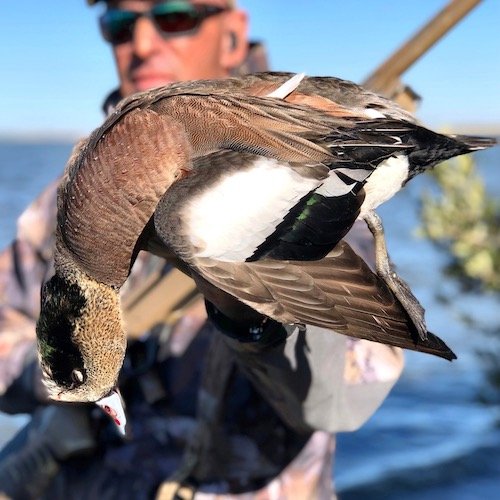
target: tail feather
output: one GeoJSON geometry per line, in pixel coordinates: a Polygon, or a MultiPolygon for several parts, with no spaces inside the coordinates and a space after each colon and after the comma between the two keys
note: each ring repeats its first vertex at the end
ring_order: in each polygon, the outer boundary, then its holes
{"type": "Polygon", "coordinates": [[[410,166],[410,178],[427,169],[432,167],[441,162],[457,156],[488,148],[494,146],[497,142],[495,138],[487,137],[480,137],[461,135],[443,135],[417,125],[414,131],[408,139],[415,148],[408,155],[410,166]]]}
{"type": "Polygon", "coordinates": [[[415,339],[413,347],[404,346],[409,349],[434,355],[450,361],[458,358],[455,354],[442,339],[430,332],[427,332],[427,339],[424,341],[419,338],[418,339],[414,336],[415,339]]]}
{"type": "Polygon", "coordinates": [[[470,152],[481,150],[491,147],[495,146],[497,143],[497,139],[492,137],[469,136],[467,135],[449,135],[449,137],[463,144],[467,149],[470,152]]]}

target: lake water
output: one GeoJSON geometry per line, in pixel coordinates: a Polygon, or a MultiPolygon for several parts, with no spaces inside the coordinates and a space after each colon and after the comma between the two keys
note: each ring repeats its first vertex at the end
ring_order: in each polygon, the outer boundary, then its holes
{"type": "MultiPolygon", "coordinates": [[[[419,499],[468,500],[500,498],[500,398],[486,382],[488,366],[477,352],[495,346],[490,333],[500,334],[500,310],[499,295],[464,294],[453,280],[443,276],[442,268],[447,258],[428,242],[414,237],[414,231],[418,224],[418,202],[420,193],[431,183],[426,176],[420,176],[379,211],[385,224],[390,253],[401,275],[408,281],[425,308],[429,329],[444,338],[460,358],[452,363],[418,353],[406,352],[406,368],[403,376],[375,416],[359,432],[339,435],[334,476],[340,498],[344,500],[371,499],[419,499]],[[485,391],[493,396],[490,402],[482,402],[485,391]]],[[[66,143],[38,144],[0,142],[0,243],[3,248],[15,234],[15,220],[25,206],[46,184],[57,176],[69,155],[71,145],[66,143]]],[[[477,162],[487,182],[489,191],[497,197],[500,192],[500,147],[476,154],[477,162]]],[[[8,417],[0,415],[0,445],[25,421],[25,417],[8,417]]]]}

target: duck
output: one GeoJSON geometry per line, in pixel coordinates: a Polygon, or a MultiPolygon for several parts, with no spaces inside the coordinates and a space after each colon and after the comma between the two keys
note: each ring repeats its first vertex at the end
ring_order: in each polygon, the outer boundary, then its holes
{"type": "Polygon", "coordinates": [[[72,154],[59,189],[54,276],[42,286],[37,336],[40,363],[50,397],[57,400],[96,402],[115,417],[116,386],[126,347],[126,336],[120,304],[120,291],[140,250],[146,250],[168,259],[196,280],[225,294],[264,316],[283,324],[320,326],[341,334],[431,354],[450,360],[457,358],[443,340],[426,330],[422,307],[388,261],[381,222],[373,210],[396,194],[412,178],[448,158],[493,146],[494,139],[439,134],[417,123],[414,117],[389,100],[348,81],[332,77],[307,77],[301,74],[268,72],[228,79],[176,83],[129,96],[72,154]],[[364,219],[374,234],[378,253],[375,272],[355,253],[345,239],[355,222],[364,219]]]}

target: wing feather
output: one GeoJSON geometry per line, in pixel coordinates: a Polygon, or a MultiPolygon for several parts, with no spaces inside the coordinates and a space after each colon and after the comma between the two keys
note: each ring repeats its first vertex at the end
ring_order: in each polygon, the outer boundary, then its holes
{"type": "Polygon", "coordinates": [[[343,240],[330,254],[320,261],[277,261],[269,259],[253,262],[229,263],[212,261],[208,259],[197,259],[192,263],[199,273],[212,284],[237,298],[258,311],[284,323],[303,323],[331,329],[347,335],[419,351],[432,353],[450,359],[454,356],[446,345],[432,334],[428,342],[420,340],[413,324],[401,305],[382,280],[375,275],[356,253],[343,240]]]}

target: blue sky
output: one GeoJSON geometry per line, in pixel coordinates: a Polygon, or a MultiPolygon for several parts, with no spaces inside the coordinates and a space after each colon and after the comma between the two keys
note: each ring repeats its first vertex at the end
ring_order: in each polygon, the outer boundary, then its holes
{"type": "MultiPolygon", "coordinates": [[[[0,136],[36,135],[74,137],[87,133],[101,123],[100,104],[103,96],[117,83],[110,51],[99,35],[96,20],[101,8],[87,8],[85,0],[25,0],[21,2],[5,2],[0,19],[0,43],[2,59],[0,118],[0,136]]],[[[446,4],[447,0],[315,0],[292,2],[288,0],[240,0],[239,4],[251,13],[251,32],[254,38],[266,41],[272,68],[277,70],[304,71],[309,74],[333,75],[360,82],[386,57],[446,4]]],[[[404,80],[425,98],[418,115],[424,122],[435,127],[453,124],[475,123],[500,124],[500,37],[497,32],[500,21],[500,0],[484,0],[481,4],[405,74],[404,80]]]]}

